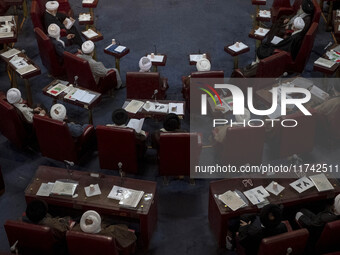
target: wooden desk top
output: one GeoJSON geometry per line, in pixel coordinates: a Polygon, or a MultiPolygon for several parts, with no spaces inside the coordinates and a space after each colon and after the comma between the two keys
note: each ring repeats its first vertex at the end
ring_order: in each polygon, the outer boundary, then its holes
{"type": "Polygon", "coordinates": [[[90,14],[91,16],[90,20],[84,21],[80,21],[78,16],[78,19],[79,25],[93,25],[94,23],[94,18],[91,13],[79,13],[79,16],[83,14],[90,14]]]}
{"type": "Polygon", "coordinates": [[[98,92],[97,92],[78,86],[75,87],[77,88],[88,91],[90,93],[96,95],[91,102],[91,103],[88,104],[88,103],[81,102],[77,100],[73,100],[67,99],[64,97],[66,94],[67,93],[63,92],[56,96],[51,94],[47,93],[48,90],[58,83],[58,80],[54,80],[42,89],[44,95],[48,96],[54,99],[63,101],[68,103],[73,104],[86,109],[91,109],[100,102],[102,94],[98,92]]]}
{"type": "Polygon", "coordinates": [[[36,199],[38,198],[44,200],[49,204],[72,208],[88,209],[91,208],[98,211],[99,213],[112,214],[119,212],[126,212],[129,216],[138,218],[141,215],[147,215],[155,197],[156,193],[156,183],[154,182],[136,179],[124,178],[123,185],[121,182],[121,178],[117,176],[112,176],[101,174],[97,177],[91,176],[91,173],[87,172],[58,168],[46,166],[39,166],[31,182],[27,187],[25,191],[25,196],[26,200],[36,199]],[[152,199],[146,201],[143,196],[136,209],[130,209],[122,207],[118,204],[118,200],[111,199],[107,197],[109,193],[114,185],[143,191],[147,194],[153,194],[152,199]],[[77,197],[73,198],[69,196],[50,195],[49,197],[41,197],[36,195],[36,194],[40,187],[41,183],[53,182],[59,179],[70,179],[78,182],[79,184],[76,191],[77,197]],[[101,190],[101,195],[90,197],[86,197],[84,188],[91,184],[98,184],[101,190]]]}
{"type": "Polygon", "coordinates": [[[117,59],[119,59],[123,57],[128,54],[129,54],[130,50],[130,49],[126,47],[127,48],[123,51],[119,53],[120,52],[113,52],[106,49],[104,49],[104,53],[106,53],[106,54],[114,56],[117,59]]]}
{"type": "MultiPolygon", "coordinates": [[[[12,37],[8,37],[0,38],[0,44],[7,44],[17,42],[18,30],[18,16],[13,16],[14,17],[15,25],[14,23],[14,28],[12,30],[14,33],[12,37]]],[[[10,16],[12,15],[2,15],[5,16],[10,16]]]]}
{"type": "Polygon", "coordinates": [[[224,47],[224,51],[234,57],[247,52],[250,50],[249,46],[248,46],[245,48],[237,52],[234,51],[229,48],[229,47],[233,45],[234,44],[230,44],[225,46],[224,47]]]}
{"type": "Polygon", "coordinates": [[[190,55],[201,55],[206,54],[206,58],[211,62],[211,57],[209,53],[192,53],[188,55],[189,61],[189,65],[195,65],[198,63],[195,61],[190,61],[190,55]]]}
{"type": "MultiPolygon", "coordinates": [[[[259,12],[257,12],[256,16],[256,20],[259,21],[266,22],[270,22],[271,20],[271,16],[269,17],[264,17],[259,15],[259,12]]],[[[267,10],[265,11],[271,13],[271,11],[269,10],[267,10]]]]}
{"type": "Polygon", "coordinates": [[[82,3],[82,7],[85,8],[96,8],[99,1],[100,0],[94,0],[94,2],[92,3],[82,3]]]}
{"type": "Polygon", "coordinates": [[[250,38],[262,41],[268,34],[269,32],[264,36],[256,35],[255,32],[259,27],[254,28],[256,29],[252,29],[248,36],[250,37],[248,38],[250,38]]]}

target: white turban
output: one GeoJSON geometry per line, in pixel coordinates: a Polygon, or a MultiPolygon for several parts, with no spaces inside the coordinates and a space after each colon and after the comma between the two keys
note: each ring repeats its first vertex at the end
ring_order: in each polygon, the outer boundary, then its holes
{"type": "Polygon", "coordinates": [[[150,69],[152,65],[152,63],[150,59],[146,57],[142,57],[139,62],[139,67],[141,72],[148,72],[150,69]]]}
{"type": "Polygon", "coordinates": [[[55,38],[59,38],[60,36],[60,27],[57,25],[53,23],[54,24],[50,24],[48,28],[48,32],[49,36],[55,38]]]}
{"type": "Polygon", "coordinates": [[[293,22],[294,27],[298,30],[302,30],[304,28],[305,24],[304,20],[300,17],[298,17],[294,19],[294,24],[293,22]]]}
{"type": "Polygon", "coordinates": [[[250,117],[250,113],[248,109],[246,108],[244,108],[244,115],[235,115],[235,118],[237,122],[243,122],[243,121],[247,122],[249,121],[251,116],[250,117]]]}
{"type": "Polygon", "coordinates": [[[55,104],[51,107],[50,114],[51,118],[57,120],[63,121],[65,119],[66,115],[66,108],[61,104],[55,104]]]}
{"type": "Polygon", "coordinates": [[[6,99],[7,98],[8,103],[13,104],[19,103],[21,99],[21,92],[16,88],[12,88],[7,91],[6,99]]]}
{"type": "Polygon", "coordinates": [[[197,60],[196,67],[199,72],[200,71],[210,71],[211,67],[210,61],[208,59],[204,58],[200,59],[198,62],[197,60]]]}
{"type": "Polygon", "coordinates": [[[340,215],[340,194],[339,194],[335,197],[334,202],[334,211],[336,215],[340,215]]]}
{"type": "Polygon", "coordinates": [[[52,11],[54,11],[58,9],[59,5],[60,4],[56,1],[50,1],[46,2],[45,6],[47,10],[52,11]]]}
{"type": "Polygon", "coordinates": [[[99,233],[101,230],[101,218],[99,214],[96,211],[92,210],[87,210],[82,216],[80,222],[80,227],[83,232],[88,233],[94,233],[92,234],[99,233]],[[92,222],[92,224],[87,225],[86,222],[86,220],[91,220],[92,222]]]}
{"type": "Polygon", "coordinates": [[[89,40],[87,41],[85,41],[82,45],[82,49],[83,53],[88,54],[92,53],[94,49],[94,47],[95,47],[93,42],[89,40]]]}

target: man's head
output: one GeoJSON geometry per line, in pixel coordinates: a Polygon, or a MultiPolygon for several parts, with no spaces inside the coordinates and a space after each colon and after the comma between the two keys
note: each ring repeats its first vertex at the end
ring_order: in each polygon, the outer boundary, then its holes
{"type": "Polygon", "coordinates": [[[82,216],[80,222],[80,227],[83,232],[88,233],[94,233],[92,234],[99,233],[101,230],[101,218],[99,214],[96,211],[92,210],[88,210],[90,211],[86,211],[82,216]]]}
{"type": "Polygon", "coordinates": [[[282,212],[279,206],[277,205],[272,204],[268,204],[262,208],[260,215],[260,219],[262,224],[265,228],[273,228],[277,227],[280,223],[281,222],[282,212]]]}
{"type": "Polygon", "coordinates": [[[46,2],[45,6],[47,11],[51,14],[55,16],[57,12],[59,5],[60,4],[56,1],[50,1],[46,2]]]}
{"type": "Polygon", "coordinates": [[[294,20],[292,28],[295,31],[302,30],[304,28],[305,24],[304,20],[300,17],[296,17],[294,20]]]}
{"type": "Polygon", "coordinates": [[[53,38],[57,38],[56,39],[60,37],[60,27],[57,25],[53,23],[49,25],[48,30],[48,35],[53,38]]]}
{"type": "Polygon", "coordinates": [[[82,45],[82,52],[85,54],[89,55],[93,54],[95,46],[93,42],[89,40],[87,41],[85,41],[82,45]]]}
{"type": "Polygon", "coordinates": [[[176,129],[180,129],[180,120],[178,116],[175,114],[171,113],[167,115],[163,123],[163,126],[166,131],[175,131],[176,129]]]}
{"type": "Polygon", "coordinates": [[[340,194],[339,194],[335,197],[333,206],[334,208],[334,212],[336,215],[340,215],[340,194]]]}
{"type": "Polygon", "coordinates": [[[46,216],[48,209],[47,203],[41,200],[32,200],[27,206],[26,211],[26,215],[29,220],[33,223],[37,224],[38,223],[46,216]]]}
{"type": "Polygon", "coordinates": [[[112,120],[114,124],[118,126],[125,125],[127,122],[129,118],[128,113],[123,109],[116,109],[112,114],[112,120]]]}
{"type": "Polygon", "coordinates": [[[303,0],[301,6],[302,10],[307,14],[312,15],[314,12],[314,6],[311,0],[303,0]]]}
{"type": "Polygon", "coordinates": [[[8,103],[13,104],[19,103],[21,100],[21,92],[16,88],[12,88],[7,91],[6,99],[7,98],[8,103]]]}
{"type": "Polygon", "coordinates": [[[197,61],[196,65],[197,71],[210,71],[211,67],[211,64],[209,60],[205,58],[200,59],[199,61],[197,61]]]}
{"type": "Polygon", "coordinates": [[[146,57],[142,57],[139,62],[139,67],[141,72],[148,72],[150,69],[152,65],[152,63],[150,59],[146,57]]]}
{"type": "Polygon", "coordinates": [[[55,104],[51,107],[50,114],[51,118],[56,120],[63,121],[66,117],[66,110],[65,106],[64,106],[61,104],[55,104]]]}

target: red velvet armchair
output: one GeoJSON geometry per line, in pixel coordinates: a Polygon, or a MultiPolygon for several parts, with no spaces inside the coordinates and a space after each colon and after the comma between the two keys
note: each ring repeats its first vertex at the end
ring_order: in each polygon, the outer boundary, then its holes
{"type": "Polygon", "coordinates": [[[99,79],[99,83],[97,85],[92,74],[89,63],[85,60],[75,55],[65,51],[64,54],[64,63],[67,76],[69,82],[73,84],[74,82],[74,77],[78,75],[78,85],[85,88],[102,93],[104,93],[117,87],[117,83],[116,74],[114,70],[112,69],[107,73],[105,77],[99,79]]]}
{"type": "Polygon", "coordinates": [[[40,57],[41,57],[42,64],[45,66],[49,73],[53,76],[61,76],[65,74],[64,64],[63,66],[59,63],[59,59],[57,55],[54,47],[51,41],[51,39],[39,28],[37,27],[34,29],[38,45],[40,57]]]}
{"type": "Polygon", "coordinates": [[[91,145],[92,145],[95,133],[93,125],[88,125],[81,136],[75,139],[71,135],[69,131],[68,127],[66,123],[58,120],[54,120],[48,117],[44,116],[34,115],[33,119],[33,123],[40,148],[42,155],[56,160],[63,161],[65,160],[73,162],[78,163],[82,157],[87,152],[92,150],[91,145]]]}
{"type": "Polygon", "coordinates": [[[196,165],[199,162],[202,144],[202,139],[201,134],[197,133],[183,133],[161,132],[160,135],[158,156],[159,166],[159,174],[162,176],[190,176],[190,166],[196,165]]]}
{"type": "Polygon", "coordinates": [[[104,235],[89,234],[80,232],[72,231],[68,231],[66,234],[66,238],[68,247],[68,251],[70,255],[94,255],[92,254],[101,255],[118,255],[118,253],[115,241],[112,237],[102,236],[104,235]]]}
{"type": "Polygon", "coordinates": [[[104,169],[118,170],[118,163],[121,162],[122,164],[122,170],[125,172],[132,173],[136,174],[138,172],[142,158],[143,158],[145,150],[145,144],[137,139],[136,134],[134,130],[129,128],[125,128],[102,126],[97,126],[96,131],[98,146],[98,152],[100,167],[104,169]]]}
{"type": "Polygon", "coordinates": [[[19,254],[36,255],[52,255],[56,254],[56,249],[57,241],[54,236],[52,230],[48,227],[40,225],[31,224],[19,221],[7,220],[4,225],[10,247],[18,240],[17,246],[19,254]]]}
{"type": "Polygon", "coordinates": [[[167,78],[161,78],[159,73],[155,72],[127,72],[126,76],[126,80],[127,98],[132,99],[152,99],[154,94],[155,90],[157,90],[156,99],[162,100],[166,98],[166,90],[168,89],[167,78]]]}
{"type": "Polygon", "coordinates": [[[8,103],[4,94],[0,91],[0,119],[3,121],[0,121],[0,130],[1,134],[7,138],[12,143],[19,148],[22,148],[29,144],[30,141],[33,141],[33,137],[34,137],[32,129],[29,128],[24,125],[24,121],[21,117],[19,113],[14,106],[8,103]]]}
{"type": "Polygon", "coordinates": [[[340,251],[339,239],[340,233],[340,220],[330,222],[326,224],[323,230],[319,239],[316,244],[315,251],[319,254],[330,252],[340,251]]]}
{"type": "Polygon", "coordinates": [[[280,9],[285,8],[291,8],[290,1],[291,0],[274,0],[271,9],[271,16],[272,22],[274,22],[276,21],[280,11],[280,9]]]}

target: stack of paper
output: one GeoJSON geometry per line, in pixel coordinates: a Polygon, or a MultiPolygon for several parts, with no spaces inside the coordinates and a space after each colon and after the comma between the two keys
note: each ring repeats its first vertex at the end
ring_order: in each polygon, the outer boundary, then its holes
{"type": "Polygon", "coordinates": [[[20,51],[14,48],[12,49],[11,49],[7,51],[2,53],[1,55],[6,58],[10,58],[19,53],[20,53],[20,51]]]}
{"type": "Polygon", "coordinates": [[[138,112],[144,104],[144,102],[136,100],[132,100],[132,101],[128,103],[128,105],[124,108],[126,111],[134,114],[138,112]]]}
{"type": "Polygon", "coordinates": [[[219,201],[220,200],[231,209],[234,211],[242,207],[247,204],[234,192],[230,191],[228,191],[218,196],[219,201]]]}
{"type": "Polygon", "coordinates": [[[162,55],[155,55],[152,57],[151,57],[150,53],[148,56],[147,54],[147,59],[148,57],[151,61],[152,62],[161,62],[159,63],[163,62],[164,56],[162,55]]]}
{"type": "Polygon", "coordinates": [[[137,206],[141,199],[144,194],[144,191],[141,191],[130,189],[125,188],[117,186],[113,186],[112,190],[111,191],[108,196],[108,198],[109,198],[121,201],[118,203],[123,206],[129,207],[133,207],[133,208],[137,207],[137,206]]]}
{"type": "Polygon", "coordinates": [[[77,89],[75,93],[71,96],[72,99],[77,100],[84,103],[90,103],[92,101],[95,96],[95,95],[90,93],[87,91],[79,89],[77,89]]]}
{"type": "Polygon", "coordinates": [[[254,205],[264,202],[266,197],[270,196],[270,194],[265,190],[263,186],[259,186],[250,190],[243,192],[245,196],[249,199],[250,202],[254,205]]]}
{"type": "Polygon", "coordinates": [[[81,32],[88,38],[92,38],[98,36],[98,34],[94,31],[91,29],[87,29],[89,30],[83,31],[81,32]]]}
{"type": "Polygon", "coordinates": [[[190,54],[189,57],[190,61],[193,62],[197,62],[201,59],[203,58],[203,54],[190,54]]]}
{"type": "Polygon", "coordinates": [[[25,74],[36,70],[37,69],[34,65],[30,64],[28,66],[22,67],[18,69],[17,70],[17,71],[20,75],[24,75],[25,74]]]}
{"type": "Polygon", "coordinates": [[[269,18],[271,17],[271,12],[267,10],[261,10],[260,9],[259,14],[260,17],[269,18]]]}
{"type": "Polygon", "coordinates": [[[144,121],[144,118],[140,119],[130,119],[129,124],[128,122],[127,127],[132,128],[138,133],[140,133],[141,132],[144,121]]]}
{"type": "Polygon", "coordinates": [[[238,52],[248,47],[248,46],[241,42],[237,42],[232,45],[228,47],[230,49],[235,52],[238,52]]]}
{"type": "Polygon", "coordinates": [[[95,1],[93,0],[83,0],[82,3],[85,4],[91,4],[95,1]]]}
{"type": "Polygon", "coordinates": [[[38,196],[48,196],[50,195],[54,185],[54,183],[41,183],[40,187],[37,193],[35,194],[38,196]]]}
{"type": "Polygon", "coordinates": [[[331,68],[335,63],[335,62],[329,60],[321,57],[317,59],[314,63],[327,68],[331,68]]]}
{"type": "Polygon", "coordinates": [[[82,13],[84,14],[80,14],[79,17],[79,21],[90,21],[91,19],[91,14],[89,13],[82,13]]]}
{"type": "Polygon", "coordinates": [[[169,108],[169,105],[167,104],[156,103],[150,102],[150,106],[149,111],[154,112],[167,113],[169,108]]]}
{"type": "Polygon", "coordinates": [[[327,178],[323,172],[322,174],[314,175],[309,177],[312,181],[316,187],[319,192],[331,190],[335,189],[334,188],[327,178]]]}
{"type": "Polygon", "coordinates": [[[266,36],[266,35],[269,31],[269,29],[263,28],[259,27],[261,28],[259,28],[256,30],[255,31],[255,35],[262,36],[266,36]]]}

